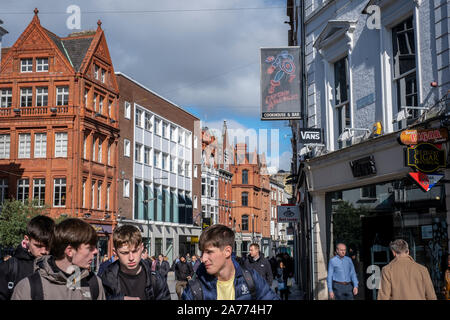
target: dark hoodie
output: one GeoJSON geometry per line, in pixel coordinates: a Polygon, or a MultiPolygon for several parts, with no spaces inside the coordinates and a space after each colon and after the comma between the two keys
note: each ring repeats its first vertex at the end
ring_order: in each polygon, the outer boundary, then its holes
{"type": "Polygon", "coordinates": [[[5,262],[0,264],[0,300],[10,300],[15,286],[19,281],[27,277],[33,273],[33,266],[35,257],[30,254],[28,250],[19,245],[16,249],[13,256],[9,260],[5,262]],[[14,262],[17,266],[17,272],[14,272],[14,262]]]}
{"type": "Polygon", "coordinates": [[[254,269],[269,285],[270,286],[271,286],[273,281],[273,275],[272,268],[270,263],[264,256],[260,251],[259,259],[255,260],[249,255],[248,256],[246,260],[245,258],[244,265],[248,270],[254,269]]]}

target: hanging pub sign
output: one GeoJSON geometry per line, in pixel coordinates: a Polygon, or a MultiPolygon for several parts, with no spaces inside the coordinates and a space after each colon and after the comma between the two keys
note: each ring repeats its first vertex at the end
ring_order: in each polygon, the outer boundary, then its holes
{"type": "Polygon", "coordinates": [[[420,172],[410,172],[409,174],[414,180],[423,190],[427,192],[428,191],[438,182],[443,178],[444,174],[427,174],[420,172]]]}
{"type": "Polygon", "coordinates": [[[400,135],[400,142],[405,145],[414,145],[422,143],[440,143],[444,142],[448,140],[448,132],[447,128],[443,127],[443,128],[428,129],[406,130],[402,131],[400,135]]]}
{"type": "Polygon", "coordinates": [[[418,170],[425,173],[432,173],[442,167],[446,166],[445,152],[434,145],[429,143],[421,143],[407,149],[407,166],[414,167],[418,170]]]}
{"type": "Polygon", "coordinates": [[[260,83],[261,105],[261,120],[288,120],[301,119],[300,110],[300,86],[301,82],[300,63],[300,47],[296,46],[276,48],[260,48],[261,66],[260,83]]]}

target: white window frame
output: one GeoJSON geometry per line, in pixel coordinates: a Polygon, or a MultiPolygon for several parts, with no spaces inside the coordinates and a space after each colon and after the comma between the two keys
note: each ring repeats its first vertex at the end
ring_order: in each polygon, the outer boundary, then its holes
{"type": "Polygon", "coordinates": [[[32,87],[24,87],[20,89],[20,106],[23,107],[31,107],[33,103],[33,91],[32,87]]]}
{"type": "Polygon", "coordinates": [[[34,158],[46,158],[47,135],[46,133],[35,133],[34,136],[34,158]]]}
{"type": "Polygon", "coordinates": [[[69,87],[67,86],[60,86],[56,87],[56,105],[59,106],[67,106],[69,103],[69,87]]]}
{"type": "Polygon", "coordinates": [[[33,72],[33,59],[31,58],[27,58],[25,59],[21,59],[21,73],[26,73],[33,72]]]}
{"type": "Polygon", "coordinates": [[[94,64],[94,78],[98,80],[99,78],[99,69],[100,69],[98,65],[94,64]]]}
{"type": "Polygon", "coordinates": [[[20,132],[19,137],[18,157],[19,158],[30,158],[31,156],[31,134],[29,133],[21,133],[20,132]]]}
{"type": "Polygon", "coordinates": [[[144,113],[141,109],[135,108],[135,125],[138,127],[143,128],[143,113],[144,113]]]}
{"type": "Polygon", "coordinates": [[[111,185],[109,182],[107,185],[106,201],[106,210],[109,211],[110,209],[110,193],[111,185]]]}
{"type": "Polygon", "coordinates": [[[84,179],[82,183],[82,208],[86,208],[86,180],[84,179]]]}
{"type": "Polygon", "coordinates": [[[111,154],[112,144],[108,142],[107,157],[107,165],[111,165],[111,154]]]}
{"type": "Polygon", "coordinates": [[[91,185],[91,209],[94,209],[95,207],[95,189],[96,181],[94,180],[92,180],[91,185]]]}
{"type": "Polygon", "coordinates": [[[64,207],[66,206],[67,188],[67,182],[66,178],[54,178],[53,198],[53,207],[64,207]],[[56,204],[56,188],[59,187],[60,189],[60,195],[59,200],[60,198],[60,203],[58,204],[56,204]],[[64,195],[61,191],[64,186],[65,190],[64,195]],[[62,203],[62,196],[64,196],[64,204],[60,204],[62,203]]]}
{"type": "Polygon", "coordinates": [[[131,144],[130,140],[126,139],[124,139],[124,156],[126,157],[130,157],[131,148],[131,144]]]}
{"type": "Polygon", "coordinates": [[[125,101],[124,104],[124,116],[125,118],[130,120],[131,118],[131,104],[127,101],[125,101]]]}
{"type": "Polygon", "coordinates": [[[111,114],[113,101],[108,99],[108,117],[112,118],[111,117],[111,114]]]}
{"type": "Polygon", "coordinates": [[[93,135],[92,137],[92,148],[91,152],[92,150],[91,154],[92,156],[91,161],[95,161],[96,151],[96,140],[97,140],[93,135]]]}
{"type": "Polygon", "coordinates": [[[97,100],[98,94],[96,93],[94,93],[93,98],[93,110],[96,111],[97,111],[97,100]]]}
{"type": "Polygon", "coordinates": [[[123,188],[124,186],[123,193],[123,197],[128,198],[130,197],[130,181],[128,180],[124,180],[124,183],[123,188]]]}
{"type": "Polygon", "coordinates": [[[97,183],[97,209],[101,210],[102,201],[101,203],[102,197],[102,182],[100,179],[97,183]]]}
{"type": "Polygon", "coordinates": [[[135,143],[135,162],[142,163],[143,161],[143,155],[142,153],[143,149],[143,145],[139,143],[135,143]]]}
{"type": "Polygon", "coordinates": [[[49,70],[49,59],[47,58],[36,58],[36,72],[48,72],[49,70]]]}
{"type": "Polygon", "coordinates": [[[103,107],[104,97],[101,95],[99,95],[100,99],[99,100],[99,113],[102,114],[103,114],[103,107]]]}
{"type": "Polygon", "coordinates": [[[12,106],[12,88],[3,88],[1,89],[0,90],[0,107],[3,108],[8,108],[12,106]]]}
{"type": "Polygon", "coordinates": [[[154,152],[153,163],[154,167],[159,168],[161,168],[161,152],[159,151],[154,150],[154,152]]]}
{"type": "Polygon", "coordinates": [[[155,128],[154,134],[155,132],[155,134],[161,136],[162,130],[162,120],[160,119],[155,118],[154,122],[155,128]]]}
{"type": "Polygon", "coordinates": [[[44,206],[45,202],[45,178],[35,178],[37,179],[33,179],[33,200],[37,200],[38,202],[37,206],[40,207],[44,206]],[[36,198],[35,188],[38,188],[37,196],[36,198]],[[42,191],[43,188],[43,193],[42,191]],[[43,199],[42,197],[43,195],[43,199]]]}
{"type": "Polygon", "coordinates": [[[103,145],[103,140],[100,138],[98,138],[98,149],[97,162],[102,163],[103,161],[103,147],[102,149],[103,145]]]}
{"type": "Polygon", "coordinates": [[[197,178],[198,176],[197,172],[198,168],[198,166],[196,165],[194,165],[194,173],[193,171],[194,178],[197,178]]]}
{"type": "Polygon", "coordinates": [[[36,106],[48,106],[48,87],[36,87],[36,106]]]}
{"type": "Polygon", "coordinates": [[[56,132],[55,135],[55,157],[67,157],[68,141],[68,133],[66,132],[56,132]]]}
{"type": "Polygon", "coordinates": [[[162,169],[168,171],[169,171],[170,167],[170,161],[169,154],[163,153],[162,156],[162,169]]]}
{"type": "Polygon", "coordinates": [[[10,157],[10,134],[1,134],[0,137],[0,159],[9,159],[10,157]]]}
{"type": "Polygon", "coordinates": [[[106,77],[106,70],[102,68],[101,71],[101,82],[104,83],[105,83],[106,77]]]}
{"type": "Polygon", "coordinates": [[[28,178],[22,178],[24,179],[19,179],[17,185],[17,199],[18,201],[22,201],[24,203],[26,199],[29,199],[29,195],[30,181],[28,178]],[[23,199],[19,198],[19,191],[22,187],[23,191],[22,193],[23,195],[23,199]],[[25,194],[28,194],[28,197],[25,198],[25,194]],[[27,193],[25,193],[25,190],[27,190],[27,193]]]}
{"type": "Polygon", "coordinates": [[[146,112],[145,111],[144,120],[145,124],[144,122],[145,129],[151,132],[152,130],[153,125],[152,120],[152,115],[150,113],[146,112]]]}
{"type": "Polygon", "coordinates": [[[151,148],[146,146],[144,146],[144,163],[148,165],[152,164],[150,163],[151,159],[151,148]]]}

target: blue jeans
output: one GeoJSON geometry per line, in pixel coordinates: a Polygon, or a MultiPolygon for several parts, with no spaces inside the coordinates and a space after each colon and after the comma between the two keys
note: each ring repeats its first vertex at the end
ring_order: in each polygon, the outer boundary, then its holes
{"type": "Polygon", "coordinates": [[[354,300],[353,291],[353,285],[350,283],[345,285],[334,282],[333,283],[333,290],[335,297],[336,300],[354,300]]]}

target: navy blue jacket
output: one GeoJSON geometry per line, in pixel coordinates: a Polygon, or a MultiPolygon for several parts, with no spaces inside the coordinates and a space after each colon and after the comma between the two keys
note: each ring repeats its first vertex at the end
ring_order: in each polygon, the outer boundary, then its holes
{"type": "MultiPolygon", "coordinates": [[[[197,279],[199,279],[202,287],[203,295],[203,300],[217,300],[217,278],[214,276],[207,273],[203,262],[198,268],[196,272],[197,279]]],[[[239,264],[232,256],[232,261],[235,268],[235,278],[234,282],[235,292],[235,300],[253,300],[239,264]]],[[[255,300],[281,300],[271,289],[263,278],[254,270],[250,270],[255,286],[255,300]]],[[[182,295],[182,300],[194,300],[189,284],[188,284],[182,295]]]]}

